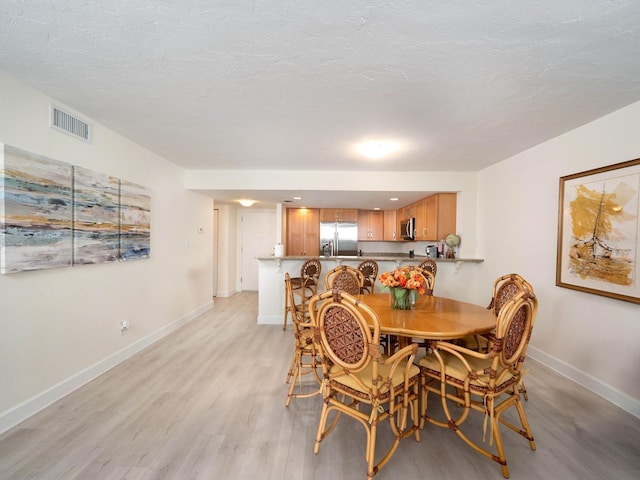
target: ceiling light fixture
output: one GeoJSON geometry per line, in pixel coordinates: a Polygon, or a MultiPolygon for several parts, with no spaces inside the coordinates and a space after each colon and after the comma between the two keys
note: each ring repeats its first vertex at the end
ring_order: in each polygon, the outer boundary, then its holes
{"type": "Polygon", "coordinates": [[[370,159],[379,159],[387,156],[394,152],[398,149],[398,144],[390,141],[370,141],[364,142],[356,146],[356,150],[362,155],[370,159]]]}
{"type": "Polygon", "coordinates": [[[246,199],[242,199],[237,201],[243,206],[246,207],[251,207],[256,201],[254,200],[246,199]]]}
{"type": "Polygon", "coordinates": [[[400,199],[396,197],[393,197],[388,200],[393,201],[397,201],[400,199]]]}

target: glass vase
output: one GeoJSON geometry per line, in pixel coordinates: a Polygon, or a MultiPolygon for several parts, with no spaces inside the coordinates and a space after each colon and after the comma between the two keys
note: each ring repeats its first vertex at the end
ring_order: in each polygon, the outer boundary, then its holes
{"type": "Polygon", "coordinates": [[[390,295],[391,307],[395,309],[407,310],[412,308],[412,296],[410,290],[398,287],[390,287],[390,295]]]}

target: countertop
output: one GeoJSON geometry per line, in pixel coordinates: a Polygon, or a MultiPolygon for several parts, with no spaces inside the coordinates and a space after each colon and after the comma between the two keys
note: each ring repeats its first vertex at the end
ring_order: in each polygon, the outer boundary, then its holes
{"type": "MultiPolygon", "coordinates": [[[[428,258],[424,255],[415,255],[411,258],[409,254],[385,253],[363,253],[363,256],[292,256],[276,257],[272,255],[257,257],[258,260],[306,260],[312,258],[317,258],[321,261],[362,261],[368,259],[378,261],[414,261],[419,263],[428,258]]],[[[446,262],[450,263],[461,262],[473,262],[478,263],[483,262],[483,259],[473,258],[457,258],[453,259],[441,257],[442,258],[431,258],[437,262],[446,262]]]]}

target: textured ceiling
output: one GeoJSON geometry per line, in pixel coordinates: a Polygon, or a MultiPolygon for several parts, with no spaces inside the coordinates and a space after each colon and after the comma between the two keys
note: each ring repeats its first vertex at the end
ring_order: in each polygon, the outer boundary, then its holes
{"type": "Polygon", "coordinates": [[[0,69],[187,169],[223,169],[476,171],[640,99],[640,1],[599,0],[425,1],[376,0],[270,1],[57,0],[43,1],[1,0],[0,5],[0,69]],[[387,161],[367,161],[354,152],[354,143],[367,139],[393,139],[403,147],[387,161]]]}

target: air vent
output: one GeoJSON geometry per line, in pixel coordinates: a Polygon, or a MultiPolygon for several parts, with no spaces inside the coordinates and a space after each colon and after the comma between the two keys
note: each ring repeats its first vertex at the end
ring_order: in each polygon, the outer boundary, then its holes
{"type": "Polygon", "coordinates": [[[50,126],[62,132],[90,143],[91,139],[91,126],[87,123],[73,115],[65,111],[54,105],[51,105],[50,112],[51,110],[50,126]]]}

